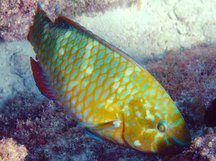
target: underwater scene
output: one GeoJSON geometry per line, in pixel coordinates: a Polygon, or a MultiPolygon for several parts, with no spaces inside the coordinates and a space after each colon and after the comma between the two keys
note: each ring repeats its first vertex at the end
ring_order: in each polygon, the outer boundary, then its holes
{"type": "Polygon", "coordinates": [[[58,0],[0,0],[0,161],[216,161],[216,18],[216,1],[190,0],[156,0],[58,0]]]}

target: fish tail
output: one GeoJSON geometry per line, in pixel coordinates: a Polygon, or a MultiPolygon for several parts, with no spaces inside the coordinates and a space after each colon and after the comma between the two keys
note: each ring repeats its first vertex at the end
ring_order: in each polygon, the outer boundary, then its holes
{"type": "Polygon", "coordinates": [[[46,13],[42,8],[42,6],[40,2],[38,0],[38,3],[37,8],[35,13],[34,18],[33,26],[30,27],[29,32],[27,38],[31,43],[33,43],[35,36],[33,36],[33,34],[38,35],[35,37],[40,37],[45,28],[51,25],[52,25],[52,21],[49,19],[47,14],[46,13]]]}
{"type": "Polygon", "coordinates": [[[42,10],[42,3],[38,0],[37,7],[37,11],[42,10]]]}

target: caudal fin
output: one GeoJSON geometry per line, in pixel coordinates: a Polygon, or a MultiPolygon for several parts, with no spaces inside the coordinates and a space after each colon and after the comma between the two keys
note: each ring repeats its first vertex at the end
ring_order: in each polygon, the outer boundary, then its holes
{"type": "Polygon", "coordinates": [[[40,2],[38,2],[36,11],[35,12],[33,25],[29,28],[29,32],[27,36],[27,38],[32,44],[34,41],[35,36],[33,35],[37,35],[37,37],[40,37],[44,29],[46,24],[49,23],[47,24],[52,24],[52,22],[48,17],[46,13],[42,8],[42,6],[40,2]]]}

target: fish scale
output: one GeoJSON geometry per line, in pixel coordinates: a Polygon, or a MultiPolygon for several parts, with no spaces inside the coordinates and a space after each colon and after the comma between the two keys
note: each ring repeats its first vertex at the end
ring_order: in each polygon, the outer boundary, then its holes
{"type": "Polygon", "coordinates": [[[59,17],[53,24],[49,19],[44,11],[39,6],[34,19],[34,24],[30,29],[28,39],[34,47],[37,57],[36,61],[31,58],[33,74],[37,85],[43,94],[50,98],[58,100],[62,105],[75,114],[83,127],[96,134],[111,141],[145,152],[160,152],[172,148],[177,145],[185,145],[190,141],[190,136],[183,118],[181,114],[170,97],[159,83],[155,80],[153,76],[143,68],[134,60],[122,51],[95,35],[78,24],[64,17],[59,17]]]}

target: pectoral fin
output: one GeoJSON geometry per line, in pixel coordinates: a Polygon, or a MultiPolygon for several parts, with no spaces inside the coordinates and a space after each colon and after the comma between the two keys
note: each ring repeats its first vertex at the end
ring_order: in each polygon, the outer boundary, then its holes
{"type": "Polygon", "coordinates": [[[103,122],[105,123],[100,123],[95,125],[88,123],[83,122],[79,123],[78,127],[79,126],[88,128],[92,130],[111,130],[117,128],[119,128],[121,124],[121,121],[119,120],[112,120],[114,121],[103,122]]]}
{"type": "Polygon", "coordinates": [[[101,141],[103,140],[101,137],[91,132],[92,131],[85,130],[85,133],[92,138],[96,140],[101,141]]]}

